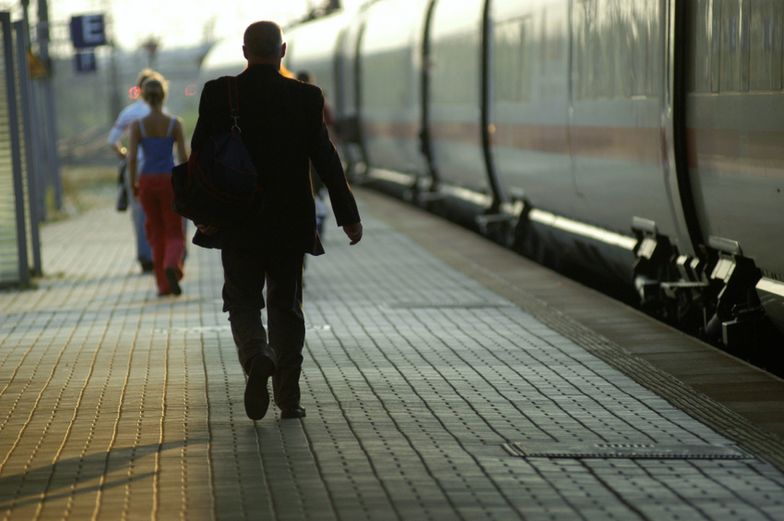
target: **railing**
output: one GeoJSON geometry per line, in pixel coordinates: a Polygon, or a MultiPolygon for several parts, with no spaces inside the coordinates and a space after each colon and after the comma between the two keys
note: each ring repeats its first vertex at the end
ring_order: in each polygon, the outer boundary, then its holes
{"type": "Polygon", "coordinates": [[[37,103],[36,91],[30,78],[27,63],[26,30],[22,22],[12,22],[10,12],[0,12],[0,245],[0,286],[29,284],[31,276],[42,272],[38,228],[44,213],[44,199],[43,188],[48,184],[44,175],[48,156],[47,141],[39,136],[55,134],[42,128],[50,118],[40,118],[41,104],[37,103]]]}

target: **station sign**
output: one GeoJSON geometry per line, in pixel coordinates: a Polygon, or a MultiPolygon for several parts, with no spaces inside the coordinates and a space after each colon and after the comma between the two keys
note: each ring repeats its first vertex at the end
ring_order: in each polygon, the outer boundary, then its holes
{"type": "Polygon", "coordinates": [[[73,16],[70,21],[70,33],[73,46],[77,49],[88,49],[107,44],[107,41],[103,14],[85,15],[73,16]]]}
{"type": "Polygon", "coordinates": [[[75,59],[74,63],[76,72],[81,73],[91,73],[97,71],[97,65],[95,53],[91,50],[83,51],[75,53],[75,59]]]}

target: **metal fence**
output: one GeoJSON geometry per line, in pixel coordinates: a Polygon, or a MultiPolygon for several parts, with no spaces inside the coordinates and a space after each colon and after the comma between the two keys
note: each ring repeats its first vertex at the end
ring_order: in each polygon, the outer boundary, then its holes
{"type": "Polygon", "coordinates": [[[25,26],[20,22],[12,23],[10,12],[0,12],[0,239],[0,286],[28,284],[32,275],[40,274],[42,270],[38,229],[45,210],[45,189],[51,182],[52,168],[48,141],[49,135],[54,136],[52,129],[40,128],[48,125],[49,118],[42,114],[41,89],[33,85],[29,75],[27,63],[27,39],[25,26]]]}

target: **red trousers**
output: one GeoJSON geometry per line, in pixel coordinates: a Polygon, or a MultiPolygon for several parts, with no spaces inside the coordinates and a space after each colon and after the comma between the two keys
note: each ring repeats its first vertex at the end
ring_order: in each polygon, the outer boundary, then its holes
{"type": "Polygon", "coordinates": [[[145,229],[152,251],[152,258],[157,287],[161,294],[171,293],[165,272],[167,268],[174,268],[179,279],[183,277],[185,239],[182,218],[173,211],[173,203],[174,197],[171,182],[171,174],[144,174],[139,177],[139,199],[144,210],[146,218],[145,229]]]}

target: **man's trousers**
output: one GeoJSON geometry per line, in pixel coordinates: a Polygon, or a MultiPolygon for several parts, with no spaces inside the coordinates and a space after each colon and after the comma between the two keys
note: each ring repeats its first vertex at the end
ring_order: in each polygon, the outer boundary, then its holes
{"type": "Polygon", "coordinates": [[[305,336],[304,316],[302,310],[302,270],[304,254],[300,252],[269,252],[231,248],[224,248],[221,253],[224,271],[223,310],[228,311],[230,323],[240,362],[246,374],[250,371],[251,361],[256,356],[265,356],[277,366],[273,378],[273,387],[275,402],[282,409],[299,406],[300,396],[298,383],[303,359],[302,354],[305,336]],[[262,324],[261,311],[265,306],[263,291],[266,283],[267,332],[262,324]]]}

